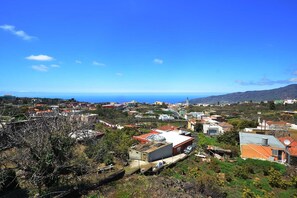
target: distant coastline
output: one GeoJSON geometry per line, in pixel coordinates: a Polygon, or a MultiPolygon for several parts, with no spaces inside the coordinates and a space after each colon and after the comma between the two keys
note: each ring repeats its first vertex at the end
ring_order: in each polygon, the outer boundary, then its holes
{"type": "Polygon", "coordinates": [[[49,93],[27,92],[0,92],[0,95],[6,95],[8,94],[19,97],[28,97],[51,98],[69,99],[73,98],[80,102],[100,103],[103,102],[113,102],[120,103],[129,102],[133,100],[142,103],[153,103],[159,101],[169,103],[177,103],[186,101],[187,98],[192,99],[196,98],[200,98],[210,96],[216,93],[49,93]]]}

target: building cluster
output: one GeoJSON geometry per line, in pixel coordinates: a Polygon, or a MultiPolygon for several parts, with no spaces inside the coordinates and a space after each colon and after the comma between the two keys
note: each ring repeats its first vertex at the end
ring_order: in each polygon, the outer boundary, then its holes
{"type": "MultiPolygon", "coordinates": [[[[186,107],[190,105],[188,99],[186,103],[176,104],[165,104],[162,102],[156,102],[155,105],[162,106],[158,111],[145,109],[141,114],[136,107],[140,104],[135,101],[128,102],[123,104],[111,103],[100,105],[104,109],[112,109],[121,110],[139,120],[146,119],[157,121],[170,121],[182,119],[187,121],[187,129],[183,129],[168,125],[154,129],[148,133],[132,137],[140,143],[135,145],[129,149],[129,157],[133,160],[140,160],[149,162],[166,158],[180,154],[188,150],[189,146],[193,146],[194,139],[189,131],[202,131],[205,135],[212,136],[218,136],[233,130],[233,126],[227,122],[221,115],[215,115],[215,112],[187,112],[186,107]]],[[[241,156],[244,160],[248,158],[266,160],[297,165],[297,142],[290,135],[289,130],[297,130],[297,125],[281,121],[266,121],[259,118],[257,127],[253,128],[246,128],[239,132],[240,148],[241,156]]],[[[34,103],[28,110],[30,118],[38,119],[40,117],[44,117],[67,116],[73,121],[82,123],[89,126],[89,129],[73,132],[70,136],[78,141],[82,141],[86,139],[102,137],[104,134],[98,131],[94,131],[94,124],[100,123],[108,127],[118,129],[123,129],[124,127],[137,128],[138,124],[132,125],[122,125],[114,123],[113,124],[99,119],[98,114],[84,113],[87,111],[92,111],[97,109],[96,104],[69,101],[62,102],[57,105],[47,105],[40,103],[34,103]]],[[[275,103],[288,104],[296,103],[296,100],[285,100],[281,101],[275,101],[275,103]]],[[[227,153],[230,151],[219,148],[208,147],[214,152],[220,152],[227,153]]],[[[295,115],[297,111],[284,111],[283,114],[295,115]]],[[[14,125],[16,126],[23,123],[19,122],[14,125]]]]}
{"type": "Polygon", "coordinates": [[[66,115],[64,116],[78,114],[84,111],[92,111],[96,110],[96,105],[94,104],[82,102],[68,102],[66,103],[59,103],[59,105],[49,105],[41,103],[39,103],[33,104],[30,108],[29,106],[28,112],[30,117],[47,117],[61,115],[66,115]]]}
{"type": "Polygon", "coordinates": [[[230,131],[233,129],[233,126],[225,121],[225,120],[222,116],[218,115],[212,115],[210,116],[205,114],[201,112],[191,112],[185,115],[188,121],[188,129],[192,131],[197,131],[200,124],[201,127],[202,125],[203,133],[207,135],[214,136],[220,135],[230,131]]]}
{"type": "Polygon", "coordinates": [[[193,146],[194,137],[192,137],[190,132],[183,130],[173,126],[168,125],[168,126],[159,127],[158,129],[153,129],[148,133],[141,135],[137,136],[133,136],[133,139],[138,140],[139,144],[130,148],[129,151],[129,155],[130,159],[135,160],[154,161],[160,159],[166,158],[172,156],[182,153],[186,150],[188,146],[193,146]]]}
{"type": "Polygon", "coordinates": [[[249,158],[256,159],[272,161],[282,163],[286,163],[294,165],[297,165],[297,142],[292,138],[288,136],[278,138],[272,135],[265,135],[261,134],[251,133],[240,132],[239,134],[240,140],[240,144],[241,158],[245,159],[249,158]]]}
{"type": "Polygon", "coordinates": [[[240,142],[241,158],[248,158],[266,160],[297,165],[297,143],[290,135],[289,131],[296,128],[296,125],[282,121],[267,121],[259,119],[259,125],[255,128],[246,128],[240,133],[240,142]]]}
{"type": "MultiPolygon", "coordinates": [[[[267,160],[282,163],[294,164],[297,165],[297,142],[290,135],[289,130],[297,130],[297,125],[289,123],[282,121],[266,121],[259,118],[258,122],[258,126],[254,128],[246,128],[242,130],[239,134],[240,140],[240,147],[241,157],[244,159],[250,158],[254,159],[267,160]]],[[[209,115],[205,113],[201,112],[191,112],[184,115],[188,122],[188,129],[192,131],[202,130],[205,135],[211,136],[215,136],[223,134],[232,130],[233,126],[225,121],[223,117],[219,115],[209,115]]],[[[296,113],[295,112],[288,112],[283,113],[296,113]]]]}

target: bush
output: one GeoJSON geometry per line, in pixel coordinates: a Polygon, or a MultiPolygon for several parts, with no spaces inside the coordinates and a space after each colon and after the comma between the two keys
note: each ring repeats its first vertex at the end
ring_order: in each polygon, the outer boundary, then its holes
{"type": "Polygon", "coordinates": [[[261,180],[257,177],[256,177],[253,182],[253,185],[258,188],[261,189],[262,189],[262,185],[261,180]]]}
{"type": "Polygon", "coordinates": [[[227,193],[223,192],[223,191],[219,185],[218,183],[218,179],[216,177],[205,174],[204,174],[200,176],[202,177],[198,177],[196,181],[196,185],[199,190],[200,193],[207,196],[208,197],[227,197],[227,193]]]}
{"type": "Polygon", "coordinates": [[[284,165],[273,162],[266,161],[253,159],[247,159],[245,160],[239,159],[237,163],[240,166],[248,166],[252,167],[254,172],[257,173],[263,172],[264,174],[268,175],[268,172],[271,166],[273,168],[276,170],[281,171],[279,172],[284,173],[286,171],[286,167],[284,165]]]}
{"type": "Polygon", "coordinates": [[[234,175],[239,178],[244,179],[249,179],[249,176],[248,169],[244,167],[238,167],[235,171],[234,175]]]}
{"type": "Polygon", "coordinates": [[[226,173],[225,176],[227,182],[232,182],[233,180],[234,179],[232,174],[230,173],[226,173]]]}
{"type": "Polygon", "coordinates": [[[2,192],[16,188],[18,184],[16,177],[16,172],[10,169],[0,169],[0,193],[2,192]]]}
{"type": "Polygon", "coordinates": [[[271,187],[275,187],[285,189],[287,189],[288,185],[289,187],[291,183],[287,181],[282,179],[281,177],[281,173],[273,168],[272,167],[269,171],[269,173],[268,177],[269,183],[271,186],[271,187]]]}
{"type": "Polygon", "coordinates": [[[217,160],[213,158],[212,158],[210,162],[209,167],[210,169],[217,173],[221,172],[221,168],[220,168],[218,160],[217,160]]]}
{"type": "Polygon", "coordinates": [[[106,154],[105,158],[104,156],[104,161],[105,165],[109,165],[114,163],[113,160],[113,156],[112,155],[108,153],[109,154],[106,154]]]}
{"type": "Polygon", "coordinates": [[[219,143],[217,143],[216,139],[211,137],[208,137],[201,133],[199,133],[198,136],[198,145],[199,147],[204,149],[205,147],[206,149],[207,145],[210,145],[219,146],[219,143]]]}
{"type": "Polygon", "coordinates": [[[296,188],[297,188],[297,176],[293,176],[295,177],[292,177],[291,182],[292,186],[296,188]]]}
{"type": "Polygon", "coordinates": [[[225,133],[217,137],[218,142],[223,143],[229,145],[238,145],[239,141],[239,135],[238,131],[233,130],[229,132],[225,132],[225,133]]]}
{"type": "Polygon", "coordinates": [[[243,189],[242,198],[261,198],[253,192],[252,193],[251,189],[245,188],[243,189]]]}

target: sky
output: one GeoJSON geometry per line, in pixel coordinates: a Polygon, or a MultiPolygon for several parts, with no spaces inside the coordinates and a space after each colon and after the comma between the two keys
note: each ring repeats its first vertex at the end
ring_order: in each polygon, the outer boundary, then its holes
{"type": "Polygon", "coordinates": [[[213,0],[209,1],[201,0],[78,0],[72,1],[49,0],[0,0],[0,93],[17,92],[91,93],[128,92],[157,92],[161,93],[174,92],[193,92],[197,93],[218,92],[226,93],[241,91],[271,89],[297,83],[297,0],[213,0]]]}

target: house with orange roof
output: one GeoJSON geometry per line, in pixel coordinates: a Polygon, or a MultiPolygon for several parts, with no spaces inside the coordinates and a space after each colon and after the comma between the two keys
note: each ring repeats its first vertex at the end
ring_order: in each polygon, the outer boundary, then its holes
{"type": "Polygon", "coordinates": [[[287,136],[288,137],[283,137],[279,138],[279,141],[283,143],[283,144],[286,148],[287,152],[287,155],[288,163],[292,165],[297,165],[297,141],[291,137],[287,136]]]}
{"type": "Polygon", "coordinates": [[[152,131],[149,133],[144,134],[137,136],[133,136],[133,140],[134,139],[138,141],[143,144],[148,143],[150,141],[148,137],[153,136],[151,135],[159,134],[158,132],[152,131]]]}
{"type": "Polygon", "coordinates": [[[266,160],[271,161],[282,163],[286,163],[287,161],[287,155],[286,148],[278,139],[271,135],[264,135],[260,134],[246,133],[240,132],[239,134],[240,140],[240,144],[241,158],[245,159],[249,158],[254,159],[266,160]]]}

